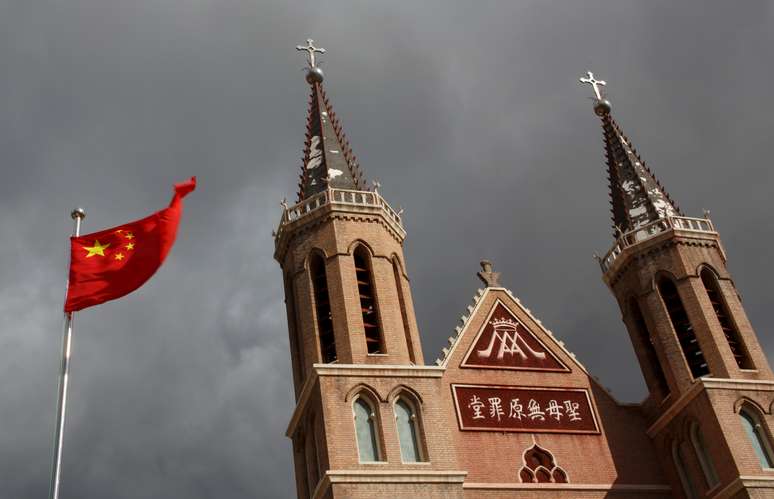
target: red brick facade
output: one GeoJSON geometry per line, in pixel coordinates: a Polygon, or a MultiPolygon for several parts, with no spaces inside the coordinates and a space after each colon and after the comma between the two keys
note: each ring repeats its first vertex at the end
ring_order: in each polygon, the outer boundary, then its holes
{"type": "MultiPolygon", "coordinates": [[[[285,209],[276,237],[275,257],[283,269],[296,400],[286,435],[292,440],[298,498],[642,498],[774,498],[774,452],[771,433],[774,423],[774,377],[728,273],[720,239],[709,220],[683,218],[675,209],[659,217],[621,197],[619,212],[655,216],[654,222],[638,220],[601,261],[604,280],[618,301],[651,395],[641,404],[622,404],[597,383],[569,350],[512,293],[498,284],[489,264],[481,275],[487,286],[479,290],[436,365],[425,365],[401,248],[405,234],[399,217],[377,192],[331,185],[285,209]]],[[[636,160],[608,115],[609,156],[620,155],[619,165],[636,160]]],[[[325,134],[327,110],[321,116],[310,114],[311,129],[325,134]]],[[[321,168],[319,157],[307,145],[305,169],[321,168]]],[[[330,139],[309,135],[308,145],[330,139]]],[[[326,176],[305,176],[310,185],[326,176]]],[[[671,202],[665,195],[658,201],[662,206],[671,202]]]]}

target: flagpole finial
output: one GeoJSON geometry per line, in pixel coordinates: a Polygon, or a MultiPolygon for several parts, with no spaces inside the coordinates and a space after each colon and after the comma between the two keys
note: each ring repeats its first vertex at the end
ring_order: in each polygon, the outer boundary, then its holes
{"type": "Polygon", "coordinates": [[[85,218],[86,214],[85,210],[80,207],[76,207],[71,213],[71,218],[74,220],[78,219],[82,220],[85,218]]]}

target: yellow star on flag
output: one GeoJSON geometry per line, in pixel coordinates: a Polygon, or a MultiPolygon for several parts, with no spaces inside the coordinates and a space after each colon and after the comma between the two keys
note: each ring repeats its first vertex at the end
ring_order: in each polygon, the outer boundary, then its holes
{"type": "Polygon", "coordinates": [[[121,253],[116,253],[118,254],[114,255],[115,260],[117,260],[119,261],[124,259],[124,255],[121,253]]]}
{"type": "Polygon", "coordinates": [[[88,258],[97,255],[105,257],[104,251],[110,246],[110,242],[102,246],[97,239],[92,247],[82,247],[89,252],[85,257],[88,258]]]}
{"type": "Polygon", "coordinates": [[[126,234],[124,234],[124,236],[126,239],[130,239],[130,240],[134,238],[134,236],[132,232],[126,232],[126,234]]]}
{"type": "Polygon", "coordinates": [[[125,246],[126,249],[129,250],[133,250],[135,245],[134,243],[127,243],[125,246]]]}

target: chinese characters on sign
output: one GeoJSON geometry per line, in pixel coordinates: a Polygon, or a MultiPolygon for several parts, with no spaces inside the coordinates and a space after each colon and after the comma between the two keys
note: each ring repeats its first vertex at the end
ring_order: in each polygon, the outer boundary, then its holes
{"type": "Polygon", "coordinates": [[[501,303],[497,303],[485,325],[478,335],[462,364],[463,367],[476,367],[510,369],[522,369],[556,371],[565,371],[569,370],[558,358],[501,303]]]}
{"type": "Polygon", "coordinates": [[[587,391],[583,389],[553,389],[489,386],[465,385],[452,385],[460,428],[466,430],[510,431],[588,433],[599,433],[596,420],[587,391]]]}

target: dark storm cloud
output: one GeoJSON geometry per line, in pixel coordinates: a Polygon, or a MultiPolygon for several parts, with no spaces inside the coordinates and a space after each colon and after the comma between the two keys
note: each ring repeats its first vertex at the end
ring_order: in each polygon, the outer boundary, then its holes
{"type": "Polygon", "coordinates": [[[44,497],[48,484],[70,208],[79,203],[87,207],[86,232],[138,218],[167,204],[173,182],[198,174],[201,188],[189,197],[177,245],[161,272],[136,294],[77,315],[62,498],[200,498],[286,497],[294,494],[289,442],[283,435],[293,404],[281,278],[270,235],[278,220],[280,199],[294,196],[308,92],[294,46],[310,35],[329,50],[324,63],[327,90],[368,178],[378,178],[390,203],[406,207],[406,254],[427,362],[432,362],[471,297],[479,285],[474,276],[481,257],[493,259],[503,281],[622,400],[643,398],[643,383],[618,312],[590,255],[611,243],[600,130],[585,89],[575,81],[588,68],[607,80],[615,117],[688,215],[709,207],[728,250],[732,272],[765,349],[774,352],[766,310],[771,308],[767,245],[773,240],[768,206],[774,181],[767,152],[772,126],[770,47],[774,45],[774,15],[771,3],[643,2],[546,2],[298,3],[221,0],[75,0],[64,2],[38,0],[0,4],[0,144],[3,178],[0,184],[0,314],[0,498],[44,497]]]}

